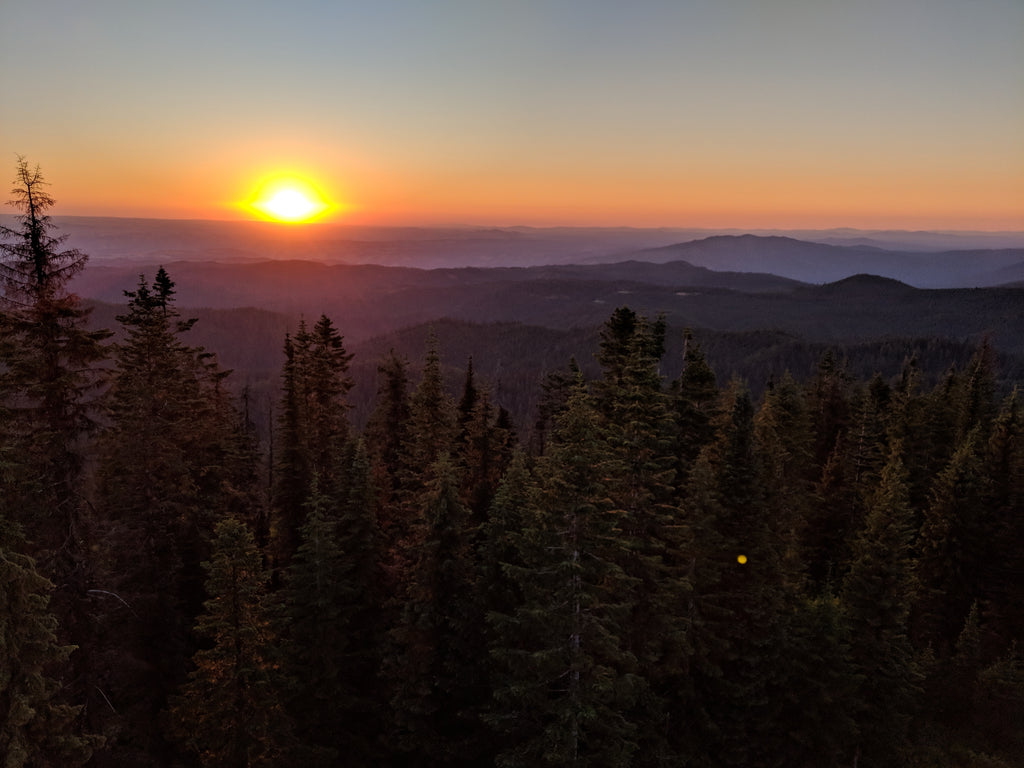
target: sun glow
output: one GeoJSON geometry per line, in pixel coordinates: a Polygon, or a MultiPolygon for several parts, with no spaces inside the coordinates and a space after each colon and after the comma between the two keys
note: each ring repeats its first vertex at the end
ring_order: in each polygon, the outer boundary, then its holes
{"type": "Polygon", "coordinates": [[[276,177],[260,184],[255,193],[244,205],[247,209],[268,220],[284,223],[305,223],[321,218],[335,208],[313,183],[296,177],[276,177]]]}

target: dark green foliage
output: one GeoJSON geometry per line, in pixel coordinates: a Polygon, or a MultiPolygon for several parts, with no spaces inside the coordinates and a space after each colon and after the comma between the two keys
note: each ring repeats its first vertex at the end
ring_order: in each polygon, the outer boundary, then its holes
{"type": "Polygon", "coordinates": [[[988,479],[983,471],[978,432],[974,432],[957,449],[949,464],[934,481],[931,502],[925,510],[917,544],[918,556],[916,573],[918,592],[914,605],[914,630],[919,642],[927,637],[940,657],[949,657],[971,607],[976,600],[983,599],[981,582],[994,553],[994,525],[988,505],[988,479]]]}
{"type": "Polygon", "coordinates": [[[516,546],[503,570],[517,588],[522,600],[509,611],[492,611],[488,617],[494,633],[491,650],[496,666],[494,690],[498,705],[489,719],[510,737],[497,765],[630,766],[638,748],[639,724],[630,716],[645,687],[636,670],[636,658],[628,651],[626,638],[631,594],[637,583],[620,568],[627,548],[620,529],[621,514],[610,507],[602,479],[608,458],[600,444],[598,415],[579,386],[558,422],[553,444],[539,464],[537,500],[521,512],[526,526],[512,541],[516,546]]]}
{"type": "Polygon", "coordinates": [[[699,344],[693,341],[692,334],[688,328],[684,333],[683,370],[672,386],[673,401],[675,406],[680,460],[678,481],[681,485],[691,465],[703,447],[710,442],[714,434],[713,422],[716,415],[719,396],[715,375],[709,365],[699,344]]]}
{"type": "Polygon", "coordinates": [[[761,482],[762,458],[756,450],[753,406],[745,390],[735,385],[725,394],[716,439],[702,451],[692,470],[683,501],[689,533],[690,577],[693,593],[685,615],[689,625],[688,638],[692,648],[687,686],[688,699],[680,705],[679,719],[693,712],[681,725],[678,746],[699,765],[779,764],[783,761],[785,736],[773,703],[787,686],[782,658],[785,633],[785,579],[782,572],[783,550],[767,511],[765,488],[761,482]]]}
{"type": "Polygon", "coordinates": [[[194,669],[178,695],[171,700],[167,718],[167,730],[173,740],[207,767],[245,768],[296,764],[288,718],[283,707],[282,682],[279,677],[276,640],[264,601],[268,579],[251,531],[241,522],[230,517],[217,525],[212,558],[204,567],[207,572],[205,609],[196,626],[197,633],[213,645],[197,651],[193,658],[194,669]]]}
{"type": "Polygon", "coordinates": [[[100,437],[97,473],[97,509],[102,516],[94,604],[94,661],[106,701],[97,701],[92,713],[112,736],[109,749],[123,764],[161,747],[159,735],[149,726],[171,691],[183,678],[184,665],[192,650],[191,627],[202,606],[203,575],[200,563],[209,556],[209,541],[218,518],[229,513],[254,521],[259,508],[255,451],[222,381],[226,375],[208,352],[186,345],[180,337],[192,327],[192,320],[182,320],[173,303],[174,284],[162,268],[150,285],[141,277],[136,290],[128,292],[128,311],[119,317],[125,338],[116,348],[116,365],[107,399],[108,426],[100,437]]]}
{"type": "Polygon", "coordinates": [[[286,564],[297,546],[313,473],[317,474],[322,488],[329,498],[337,500],[344,480],[338,461],[349,434],[347,395],[353,383],[347,371],[352,355],[346,352],[341,335],[327,316],[321,316],[311,331],[301,321],[294,337],[286,336],[281,402],[277,441],[279,445],[273,496],[275,550],[280,563],[286,564]]]}
{"type": "MultiPolygon", "coordinates": [[[[94,430],[101,365],[109,350],[102,344],[110,332],[88,329],[89,311],[67,287],[71,278],[83,269],[88,257],[74,249],[62,250],[65,237],[56,236],[48,211],[55,204],[40,170],[19,159],[10,203],[17,211],[15,227],[0,226],[0,470],[0,545],[11,568],[28,568],[28,555],[34,563],[17,589],[31,604],[43,600],[39,577],[56,585],[51,598],[47,592],[42,609],[48,606],[55,618],[23,617],[29,622],[43,621],[64,646],[89,644],[88,592],[94,566],[91,560],[96,526],[84,490],[84,471],[91,455],[88,440],[94,430]],[[16,550],[6,532],[10,524],[19,527],[16,550]]],[[[94,683],[87,653],[56,652],[57,644],[36,636],[38,655],[26,652],[26,670],[51,653],[48,673],[69,680],[67,689],[42,683],[37,693],[48,701],[35,719],[25,717],[31,727],[52,728],[53,739],[67,741],[69,762],[86,753],[91,740],[81,739],[77,748],[69,723],[74,709],[62,709],[63,702],[85,702],[94,683]],[[52,716],[53,722],[43,727],[39,724],[52,716]]],[[[40,752],[31,757],[39,765],[59,764],[59,750],[45,753],[40,743],[40,752]]]]}
{"type": "Polygon", "coordinates": [[[32,170],[24,159],[19,159],[11,203],[17,211],[16,228],[0,227],[0,396],[4,401],[6,419],[3,430],[13,468],[3,479],[2,494],[10,504],[9,515],[23,525],[28,545],[38,557],[43,572],[57,580],[59,602],[81,598],[82,584],[74,584],[88,568],[85,554],[91,535],[84,513],[80,482],[85,456],[84,438],[92,431],[100,363],[108,352],[101,342],[111,334],[86,328],[89,312],[68,288],[69,280],[84,268],[88,256],[74,249],[61,250],[66,236],[56,236],[48,210],[55,204],[39,167],[32,170]],[[71,590],[75,599],[62,594],[71,590]]]}
{"type": "Polygon", "coordinates": [[[309,747],[318,747],[307,759],[323,765],[335,765],[342,755],[356,764],[371,764],[379,747],[374,740],[379,731],[380,703],[376,692],[380,631],[377,613],[381,593],[374,509],[367,458],[361,444],[348,451],[349,492],[345,501],[335,509],[314,480],[298,549],[288,569],[284,588],[276,595],[284,637],[284,665],[292,681],[289,710],[295,720],[297,737],[309,747]]]}
{"type": "Polygon", "coordinates": [[[88,762],[94,749],[103,743],[99,737],[78,735],[80,708],[59,702],[60,683],[49,675],[56,666],[66,661],[73,648],[59,644],[56,636],[57,618],[48,610],[53,585],[39,574],[32,558],[17,552],[14,547],[20,543],[11,525],[0,512],[0,752],[5,768],[21,768],[25,766],[77,766],[88,762]]]}
{"type": "Polygon", "coordinates": [[[902,461],[900,443],[895,443],[878,485],[867,501],[867,519],[852,548],[852,563],[842,585],[841,599],[850,633],[850,662],[860,681],[857,694],[858,705],[854,713],[858,728],[855,754],[870,765],[906,765],[909,724],[916,708],[918,674],[907,630],[907,623],[912,597],[913,578],[910,547],[913,531],[905,468],[902,461]]]}
{"type": "Polygon", "coordinates": [[[385,660],[385,672],[395,688],[392,700],[392,742],[412,765],[472,765],[486,747],[478,706],[482,696],[483,676],[482,624],[474,620],[476,601],[468,530],[469,512],[460,498],[456,473],[447,453],[439,455],[426,479],[417,523],[407,544],[410,564],[405,585],[401,613],[391,633],[392,656],[385,660]]]}
{"type": "MultiPolygon", "coordinates": [[[[158,765],[753,766],[1015,765],[1023,760],[1021,663],[1024,470],[1019,397],[1007,393],[995,349],[983,342],[970,359],[967,343],[882,341],[832,352],[776,331],[672,336],[666,323],[621,306],[604,324],[557,335],[495,326],[492,338],[513,346],[558,336],[542,370],[575,352],[588,353],[564,373],[528,375],[491,348],[472,355],[457,401],[448,394],[459,373],[442,365],[436,337],[430,337],[419,383],[412,392],[405,358],[395,353],[381,363],[376,404],[363,436],[349,424],[352,356],[327,317],[286,337],[277,428],[267,454],[274,471],[271,525],[249,422],[234,410],[225,373],[203,349],[182,341],[195,322],[178,317],[174,284],[163,269],[129,293],[99,443],[89,446],[91,368],[101,335],[81,336],[82,316],[60,282],[82,264],[29,215],[5,254],[7,299],[0,342],[0,515],[23,522],[0,533],[0,756],[13,765],[77,764],[96,744],[80,724],[108,736],[91,760],[98,766],[158,765]],[[516,449],[505,398],[524,416],[541,405],[529,452],[516,449]],[[719,388],[708,360],[730,373],[742,357],[754,382],[719,388]],[[42,575],[63,574],[54,602],[29,553],[38,553],[42,575]],[[784,372],[812,372],[806,384],[784,372]]],[[[456,321],[439,322],[461,358],[477,330],[456,321]]],[[[851,286],[829,288],[832,303],[851,286]]],[[[408,331],[422,348],[424,327],[408,331]]],[[[360,402],[369,414],[372,386],[360,402]]]]}

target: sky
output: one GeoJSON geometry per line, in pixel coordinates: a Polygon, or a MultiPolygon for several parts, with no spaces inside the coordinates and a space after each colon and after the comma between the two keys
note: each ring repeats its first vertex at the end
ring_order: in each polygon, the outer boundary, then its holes
{"type": "Polygon", "coordinates": [[[14,171],[19,155],[42,167],[57,203],[55,214],[200,219],[252,219],[243,205],[269,177],[291,173],[314,185],[331,204],[330,218],[356,224],[577,225],[581,226],[1024,230],[1024,0],[447,0],[174,0],[14,0],[0,3],[0,157],[14,171]]]}

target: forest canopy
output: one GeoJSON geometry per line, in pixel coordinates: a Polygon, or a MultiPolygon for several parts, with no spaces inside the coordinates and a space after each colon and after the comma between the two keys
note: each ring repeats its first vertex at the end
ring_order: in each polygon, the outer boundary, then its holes
{"type": "Polygon", "coordinates": [[[353,423],[353,356],[330,316],[299,324],[281,339],[272,431],[262,439],[215,354],[190,340],[198,323],[177,307],[174,277],[162,268],[125,288],[115,336],[96,328],[67,280],[87,262],[54,233],[44,178],[21,161],[15,186],[16,227],[2,232],[0,336],[0,748],[7,765],[402,766],[1011,766],[1024,761],[1024,415],[1018,391],[1002,387],[995,349],[982,341],[967,362],[926,385],[922,360],[909,356],[896,377],[854,375],[841,352],[826,350],[809,378],[781,375],[756,385],[716,377],[699,336],[623,305],[609,313],[592,348],[579,350],[537,384],[529,424],[517,427],[497,392],[468,358],[456,388],[445,382],[443,348],[430,334],[414,367],[400,351],[381,356],[364,426],[353,423]],[[682,348],[678,373],[663,375],[666,348],[682,348]]]}

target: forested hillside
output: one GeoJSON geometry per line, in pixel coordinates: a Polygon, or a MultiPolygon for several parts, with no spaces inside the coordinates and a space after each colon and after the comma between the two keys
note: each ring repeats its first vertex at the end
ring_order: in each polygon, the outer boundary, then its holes
{"type": "Polygon", "coordinates": [[[372,361],[377,373],[365,423],[353,420],[355,358],[344,326],[315,311],[281,336],[272,432],[262,437],[215,355],[192,341],[202,324],[178,310],[176,276],[161,268],[129,284],[110,332],[97,328],[67,283],[86,261],[52,234],[41,179],[22,165],[19,230],[4,233],[0,352],[0,752],[8,765],[181,766],[1012,766],[1024,762],[1024,406],[983,337],[962,364],[921,359],[956,347],[924,345],[891,376],[855,374],[842,355],[823,349],[809,376],[777,373],[753,389],[740,379],[715,376],[701,335],[622,303],[605,307],[597,333],[534,384],[529,425],[516,427],[503,402],[511,387],[490,385],[475,368],[488,349],[454,359],[426,328],[415,359],[397,349],[372,361]],[[933,384],[921,371],[946,370],[933,384]]]}

